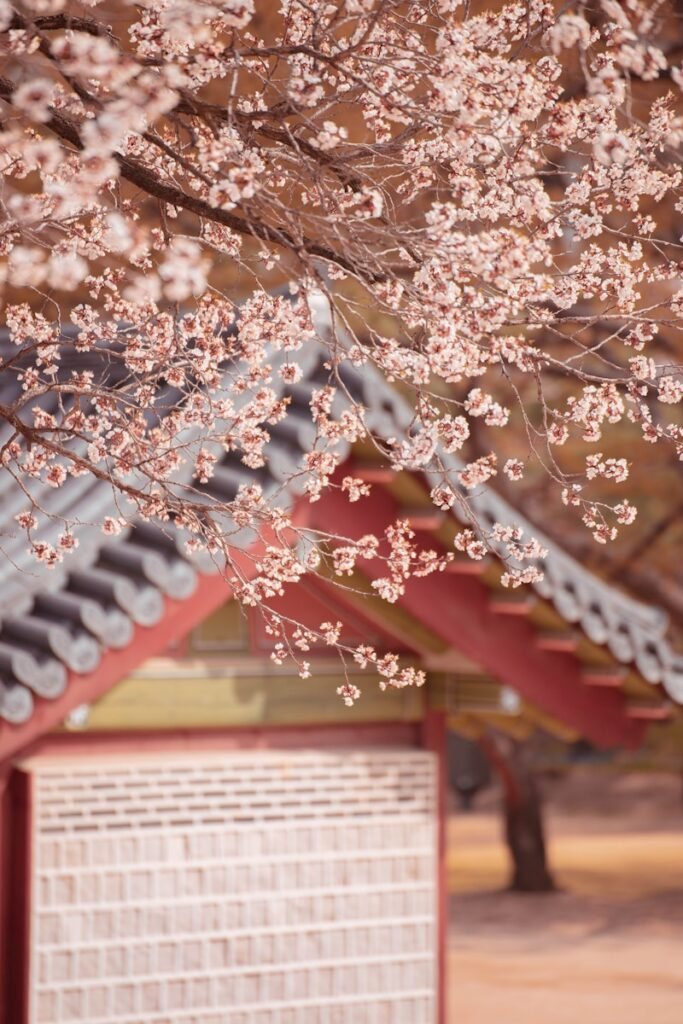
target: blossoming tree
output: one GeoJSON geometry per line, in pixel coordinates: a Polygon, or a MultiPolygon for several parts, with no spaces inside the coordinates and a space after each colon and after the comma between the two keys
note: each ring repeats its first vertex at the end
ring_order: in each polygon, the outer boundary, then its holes
{"type": "MultiPolygon", "coordinates": [[[[498,475],[509,486],[539,469],[597,542],[605,545],[637,516],[627,484],[637,445],[665,445],[677,459],[683,452],[681,368],[675,357],[683,310],[679,237],[682,68],[676,4],[609,0],[590,3],[465,3],[449,0],[282,0],[279,9],[265,0],[0,1],[1,284],[8,337],[0,372],[20,383],[15,400],[0,408],[2,468],[24,486],[27,505],[15,518],[38,560],[54,565],[78,543],[78,522],[65,522],[55,545],[39,538],[43,510],[30,481],[58,487],[71,475],[92,474],[121,494],[123,514],[100,523],[104,533],[117,533],[132,516],[185,527],[190,548],[213,552],[240,598],[268,615],[278,657],[305,653],[313,634],[268,612],[268,600],[303,574],[331,568],[341,582],[359,559],[383,559],[387,569],[373,584],[381,597],[394,602],[411,576],[440,570],[451,556],[419,549],[407,523],[359,542],[298,527],[248,479],[231,502],[208,504],[197,488],[210,478],[222,451],[237,453],[247,469],[257,471],[268,457],[269,428],[285,421],[309,349],[322,350],[327,379],[310,397],[311,442],[296,474],[312,502],[331,487],[362,503],[371,484],[337,472],[348,443],[372,444],[390,468],[427,474],[434,504],[469,519],[456,544],[474,560],[493,548],[505,563],[505,585],[534,583],[542,571],[542,546],[508,525],[479,523],[469,496],[498,475]],[[377,437],[344,380],[344,365],[377,369],[410,399],[415,416],[403,436],[377,437]],[[246,574],[227,521],[272,538],[246,574]],[[629,441],[622,452],[608,454],[613,430],[629,441]],[[606,481],[621,486],[608,501],[595,486],[606,481]],[[454,452],[464,460],[456,473],[446,463],[454,452]]],[[[337,626],[325,622],[319,632],[330,645],[361,662],[376,661],[384,684],[419,683],[421,675],[365,648],[346,651],[337,626]]],[[[349,684],[341,693],[351,703],[357,691],[349,684]]]]}

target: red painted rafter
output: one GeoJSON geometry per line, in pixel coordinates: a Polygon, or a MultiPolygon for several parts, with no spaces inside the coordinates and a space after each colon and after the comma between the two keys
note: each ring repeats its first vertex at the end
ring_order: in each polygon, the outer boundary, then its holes
{"type": "Polygon", "coordinates": [[[627,706],[627,713],[631,719],[648,722],[651,721],[666,721],[673,716],[673,708],[670,702],[662,702],[658,704],[652,703],[641,703],[637,702],[629,702],[627,706]]]}
{"type": "Polygon", "coordinates": [[[605,668],[597,667],[591,667],[585,668],[582,672],[582,679],[585,684],[590,686],[614,688],[619,689],[621,688],[628,674],[626,669],[618,665],[605,668]]]}
{"type": "Polygon", "coordinates": [[[579,639],[575,630],[567,630],[565,631],[543,631],[537,633],[534,642],[536,647],[542,651],[560,653],[568,653],[572,654],[577,651],[579,644],[579,639]]]}
{"type": "Polygon", "coordinates": [[[432,532],[437,530],[445,521],[445,514],[441,511],[433,506],[429,507],[411,508],[403,507],[400,512],[400,518],[408,522],[411,528],[417,531],[432,532]]]}
{"type": "Polygon", "coordinates": [[[484,575],[491,565],[491,560],[487,558],[476,560],[462,556],[456,556],[453,561],[449,562],[445,570],[447,574],[458,575],[463,575],[479,577],[484,575]]]}

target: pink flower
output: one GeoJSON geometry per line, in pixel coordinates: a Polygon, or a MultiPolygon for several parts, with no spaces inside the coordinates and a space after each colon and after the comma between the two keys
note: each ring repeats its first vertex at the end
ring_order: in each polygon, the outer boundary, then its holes
{"type": "Polygon", "coordinates": [[[39,122],[46,122],[50,119],[51,113],[50,106],[54,102],[56,91],[56,83],[51,79],[36,77],[18,86],[14,91],[12,98],[13,105],[32,119],[39,122]]]}
{"type": "Polygon", "coordinates": [[[355,685],[348,682],[337,688],[337,694],[342,697],[345,705],[349,707],[353,706],[356,700],[358,700],[361,695],[361,690],[355,685]]]}
{"type": "Polygon", "coordinates": [[[52,464],[47,471],[46,476],[46,482],[51,486],[56,488],[62,485],[66,479],[67,475],[65,467],[60,464],[52,464]]]}

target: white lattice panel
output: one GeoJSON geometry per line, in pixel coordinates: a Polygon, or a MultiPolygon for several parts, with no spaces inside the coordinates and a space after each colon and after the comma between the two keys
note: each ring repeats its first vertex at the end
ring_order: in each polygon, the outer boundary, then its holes
{"type": "Polygon", "coordinates": [[[38,763],[35,767],[35,842],[32,935],[31,1024],[59,1024],[75,1020],[91,1024],[434,1024],[436,967],[436,769],[432,754],[410,749],[281,752],[262,751],[130,760],[38,763]]]}

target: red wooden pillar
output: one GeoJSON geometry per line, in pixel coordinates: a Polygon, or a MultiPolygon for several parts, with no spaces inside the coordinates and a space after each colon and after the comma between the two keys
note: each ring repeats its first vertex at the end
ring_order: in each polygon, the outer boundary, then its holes
{"type": "Polygon", "coordinates": [[[0,1024],[8,1024],[6,1016],[6,993],[8,977],[7,968],[8,944],[9,936],[8,905],[10,886],[9,860],[10,852],[10,838],[11,834],[9,789],[10,769],[6,767],[0,772],[0,1024]]]}
{"type": "Polygon", "coordinates": [[[29,1015],[30,926],[32,861],[32,779],[29,773],[10,768],[0,781],[0,993],[0,1024],[28,1024],[29,1015]]]}
{"type": "Polygon", "coordinates": [[[438,973],[437,1002],[437,1024],[447,1024],[447,948],[448,914],[447,865],[446,855],[447,839],[446,829],[447,783],[446,758],[446,716],[444,712],[428,708],[422,723],[422,746],[437,756],[437,875],[437,969],[438,973]]]}

